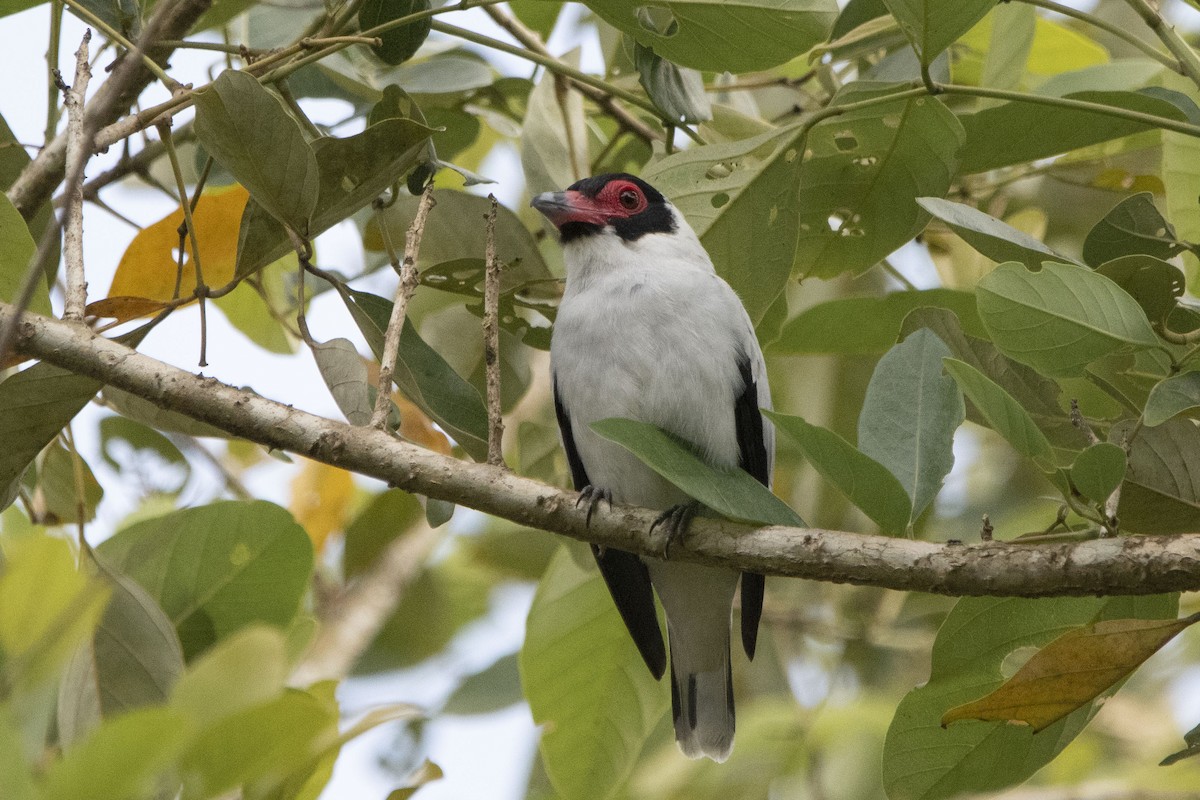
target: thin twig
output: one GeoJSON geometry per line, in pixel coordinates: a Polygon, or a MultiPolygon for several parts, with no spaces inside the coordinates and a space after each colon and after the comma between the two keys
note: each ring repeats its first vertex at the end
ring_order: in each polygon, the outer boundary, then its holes
{"type": "Polygon", "coordinates": [[[1095,15],[1052,0],[1020,0],[1028,5],[1039,7],[1079,20],[1126,42],[1175,72],[1183,73],[1180,61],[1158,50],[1152,45],[1119,25],[1107,21],[1095,15]]]}
{"type": "Polygon", "coordinates": [[[403,261],[398,265],[393,254],[392,266],[398,271],[400,278],[386,332],[380,367],[378,391],[370,425],[381,429],[385,428],[390,406],[393,373],[399,349],[400,336],[405,320],[408,303],[420,281],[416,266],[421,240],[428,215],[435,204],[432,183],[423,193],[412,223],[407,231],[403,261]]]}
{"type": "Polygon", "coordinates": [[[91,153],[84,109],[86,91],[91,75],[89,60],[89,44],[92,32],[89,28],[84,34],[79,48],[76,52],[76,70],[73,84],[69,87],[61,86],[68,115],[68,133],[66,187],[67,202],[64,214],[64,247],[66,280],[64,320],[83,321],[86,304],[86,287],[82,243],[82,212],[83,198],[82,185],[85,165],[91,153]]]}
{"type": "Polygon", "coordinates": [[[485,284],[483,303],[484,358],[486,375],[488,426],[488,463],[495,466],[504,466],[502,443],[504,427],[501,404],[500,381],[499,324],[500,263],[496,256],[495,231],[498,202],[494,195],[488,195],[492,205],[486,217],[485,284]]]}
{"type": "Polygon", "coordinates": [[[1167,48],[1178,60],[1179,70],[1200,88],[1200,58],[1192,48],[1147,0],[1126,0],[1127,4],[1139,15],[1146,24],[1159,38],[1167,48]]]}
{"type": "Polygon", "coordinates": [[[115,42],[132,54],[136,54],[142,61],[144,66],[166,87],[168,91],[173,93],[183,85],[170,77],[156,62],[144,53],[133,43],[85,6],[76,0],[63,0],[72,10],[76,14],[101,31],[111,42],[115,42]]]}
{"type": "Polygon", "coordinates": [[[44,143],[48,143],[55,137],[59,120],[59,91],[54,78],[54,72],[58,67],[61,39],[61,25],[64,8],[62,0],[54,0],[51,4],[50,35],[49,44],[46,56],[48,76],[47,89],[47,113],[44,137],[44,143]]]}
{"type": "MultiPolygon", "coordinates": [[[[593,87],[574,81],[569,81],[570,86],[595,102],[625,130],[632,132],[648,142],[663,140],[663,135],[649,126],[622,106],[609,94],[593,87]]],[[[538,33],[527,27],[516,18],[497,7],[485,6],[483,10],[501,27],[526,48],[547,57],[552,57],[538,33]]]]}

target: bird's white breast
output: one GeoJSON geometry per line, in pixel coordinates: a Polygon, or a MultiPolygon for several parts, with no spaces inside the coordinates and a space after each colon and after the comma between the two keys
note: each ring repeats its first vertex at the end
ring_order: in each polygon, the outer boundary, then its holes
{"type": "Polygon", "coordinates": [[[615,501],[660,508],[689,499],[619,446],[602,439],[588,428],[591,422],[611,417],[623,417],[651,423],[692,443],[710,463],[728,467],[737,466],[739,454],[733,407],[743,387],[738,364],[747,357],[746,338],[753,342],[751,326],[733,290],[715,274],[701,248],[701,262],[689,247],[681,254],[652,240],[669,238],[649,235],[638,241],[651,247],[635,247],[610,237],[587,243],[587,256],[568,251],[568,286],[556,319],[551,352],[558,395],[570,418],[578,452],[592,484],[612,491],[615,501]]]}

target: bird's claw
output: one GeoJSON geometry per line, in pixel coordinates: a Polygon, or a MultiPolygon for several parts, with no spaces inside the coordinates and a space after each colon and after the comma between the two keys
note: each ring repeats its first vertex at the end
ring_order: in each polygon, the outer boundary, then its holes
{"type": "Polygon", "coordinates": [[[588,507],[585,521],[585,525],[589,527],[594,512],[601,501],[605,502],[608,506],[610,512],[612,509],[612,494],[610,490],[602,488],[595,487],[589,484],[582,489],[576,502],[577,509],[582,504],[587,503],[588,507]]]}
{"type": "Polygon", "coordinates": [[[699,503],[694,501],[680,504],[671,507],[662,513],[651,525],[650,530],[651,535],[657,527],[661,525],[665,528],[667,536],[663,547],[662,556],[664,560],[669,559],[669,551],[672,544],[684,536],[699,508],[699,503]]]}

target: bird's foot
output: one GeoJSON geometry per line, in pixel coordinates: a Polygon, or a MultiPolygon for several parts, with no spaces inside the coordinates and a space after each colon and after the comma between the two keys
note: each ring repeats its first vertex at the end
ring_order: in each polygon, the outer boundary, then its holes
{"type": "Polygon", "coordinates": [[[666,532],[666,540],[663,547],[662,556],[664,560],[669,559],[669,552],[671,545],[685,535],[690,524],[699,509],[700,505],[696,500],[686,503],[675,505],[663,512],[651,525],[650,534],[662,524],[666,532]]]}
{"type": "Polygon", "coordinates": [[[590,522],[597,507],[601,501],[605,502],[608,506],[608,510],[612,511],[612,494],[610,490],[596,487],[589,484],[582,489],[576,502],[577,509],[580,505],[587,503],[586,525],[590,527],[590,522]]]}

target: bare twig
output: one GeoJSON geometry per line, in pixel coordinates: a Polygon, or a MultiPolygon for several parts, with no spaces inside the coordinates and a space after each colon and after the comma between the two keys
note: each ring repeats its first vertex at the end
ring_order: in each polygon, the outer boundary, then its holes
{"type": "Polygon", "coordinates": [[[1132,8],[1178,60],[1179,70],[1200,88],[1200,58],[1192,48],[1164,18],[1158,10],[1147,0],[1126,0],[1127,4],[1132,8]]]}
{"type": "MultiPolygon", "coordinates": [[[[570,81],[570,85],[582,94],[595,102],[623,128],[632,132],[648,142],[663,140],[664,136],[628,111],[615,99],[605,92],[577,81],[570,81]]],[[[483,10],[501,27],[526,48],[548,58],[553,57],[537,33],[501,9],[493,6],[485,6],[483,10]]]]}
{"type": "MultiPolygon", "coordinates": [[[[587,521],[587,508],[575,506],[576,495],[486,464],[469,463],[435,453],[368,426],[356,427],[326,419],[166,364],[84,328],[26,313],[17,326],[16,347],[22,352],[132,393],[157,405],[213,425],[233,435],[376,478],[403,490],[460,504],[522,524],[633,553],[660,555],[661,541],[647,532],[661,510],[618,506],[587,521]]],[[[1200,534],[1098,538],[1089,541],[1035,545],[1004,542],[953,545],[840,531],[771,526],[756,529],[724,520],[696,517],[685,540],[671,554],[677,559],[743,571],[952,595],[1037,596],[1140,595],[1200,589],[1200,534]]],[[[11,305],[0,302],[0,326],[10,322],[17,314],[11,305]]]]}
{"type": "Polygon", "coordinates": [[[1070,400],[1070,419],[1074,427],[1081,431],[1086,437],[1090,444],[1095,444],[1100,441],[1098,437],[1091,428],[1081,411],[1078,401],[1075,397],[1070,400]]]}
{"type": "Polygon", "coordinates": [[[415,528],[389,543],[370,569],[322,611],[320,628],[306,655],[293,672],[290,682],[294,685],[305,686],[317,681],[345,677],[388,619],[442,537],[442,532],[421,521],[415,528]]]}
{"type": "Polygon", "coordinates": [[[431,183],[423,193],[413,220],[406,234],[404,258],[398,265],[394,253],[389,245],[393,265],[400,277],[386,333],[381,359],[377,398],[370,425],[377,428],[385,428],[389,410],[393,373],[399,349],[400,338],[406,316],[407,306],[419,282],[418,272],[416,266],[422,236],[429,212],[436,203],[433,197],[433,188],[431,183]]]}
{"type": "Polygon", "coordinates": [[[492,205],[486,217],[485,280],[483,307],[484,357],[486,376],[488,427],[488,463],[495,466],[504,466],[502,443],[504,427],[502,413],[500,387],[499,314],[500,274],[501,267],[496,255],[495,240],[495,229],[498,203],[494,195],[488,195],[492,205]]]}
{"type": "MultiPolygon", "coordinates": [[[[91,154],[89,132],[84,111],[86,91],[91,75],[89,60],[89,45],[92,30],[87,29],[76,53],[76,67],[73,85],[69,87],[61,86],[68,115],[66,188],[67,202],[64,214],[65,296],[64,320],[83,321],[86,302],[86,287],[82,243],[82,216],[83,196],[82,185],[85,166],[91,154]]],[[[56,72],[56,79],[61,80],[56,72]]]]}

